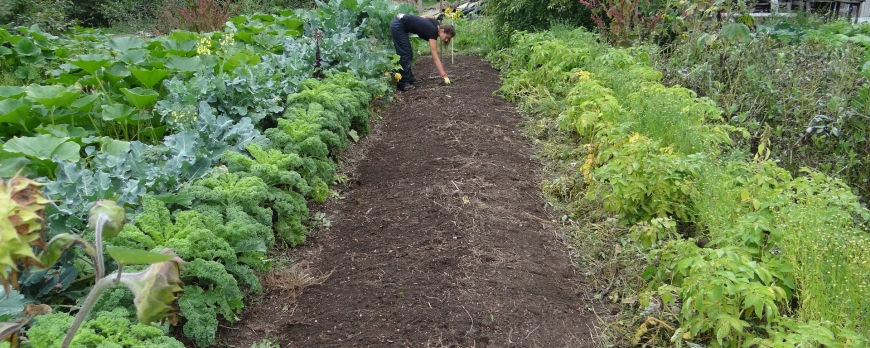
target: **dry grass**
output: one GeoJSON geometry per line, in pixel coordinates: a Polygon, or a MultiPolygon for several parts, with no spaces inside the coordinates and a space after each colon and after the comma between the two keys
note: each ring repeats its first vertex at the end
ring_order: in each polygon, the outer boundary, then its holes
{"type": "Polygon", "coordinates": [[[291,264],[285,267],[276,267],[269,272],[261,276],[260,280],[265,289],[284,292],[289,296],[290,302],[295,301],[302,293],[306,287],[314,285],[321,285],[332,275],[333,271],[324,272],[311,268],[308,262],[304,261],[300,261],[291,264]]]}

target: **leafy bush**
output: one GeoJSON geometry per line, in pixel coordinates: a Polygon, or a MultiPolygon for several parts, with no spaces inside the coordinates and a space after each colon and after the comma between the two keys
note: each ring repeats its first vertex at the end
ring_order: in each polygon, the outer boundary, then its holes
{"type": "Polygon", "coordinates": [[[743,145],[754,149],[766,126],[773,128],[770,139],[774,158],[796,176],[802,167],[808,167],[842,178],[862,196],[870,195],[870,187],[864,177],[870,163],[860,160],[868,156],[866,114],[867,87],[861,85],[866,76],[854,73],[862,61],[865,48],[849,43],[809,40],[790,43],[773,37],[790,38],[783,29],[769,35],[761,32],[744,41],[730,41],[717,34],[691,33],[684,39],[677,40],[652,60],[665,75],[664,83],[684,86],[712,100],[723,108],[723,116],[732,124],[748,128],[753,138],[743,145]]]}
{"type": "MultiPolygon", "coordinates": [[[[628,238],[618,237],[611,266],[623,266],[615,255],[630,249],[647,253],[646,269],[640,276],[649,282],[645,291],[615,290],[610,296],[613,301],[625,296],[627,318],[619,322],[635,323],[634,335],[622,334],[632,344],[679,345],[702,343],[712,346],[794,346],[796,342],[812,342],[826,346],[863,346],[868,342],[866,297],[870,296],[870,267],[866,263],[870,242],[865,231],[870,213],[840,180],[809,170],[796,177],[777,165],[770,145],[778,134],[769,128],[763,130],[749,156],[744,148],[724,149],[719,147],[731,144],[730,132],[746,133],[738,128],[714,123],[721,112],[713,103],[679,87],[665,87],[657,82],[662,76],[650,70],[643,50],[614,49],[596,42],[595,36],[578,30],[569,33],[517,34],[514,48],[491,55],[506,77],[502,92],[549,125],[556,118],[561,129],[575,134],[555,138],[566,143],[555,155],[573,169],[566,177],[547,181],[544,188],[558,197],[576,199],[582,191],[627,224],[628,238]],[[630,315],[644,318],[636,322],[630,315]]],[[[589,215],[589,205],[568,202],[563,206],[587,209],[572,212],[564,217],[589,215]]],[[[586,239],[614,238],[613,232],[586,239]]],[[[596,257],[606,256],[598,245],[596,257]]]]}
{"type": "Polygon", "coordinates": [[[592,11],[591,17],[601,35],[616,45],[624,46],[629,45],[638,39],[647,37],[661,21],[662,17],[660,12],[664,4],[660,1],[638,0],[577,0],[592,11]]]}
{"type": "Polygon", "coordinates": [[[29,27],[35,24],[44,31],[56,34],[62,33],[77,24],[77,21],[68,14],[75,6],[72,0],[0,0],[0,24],[12,24],[12,26],[24,26],[29,27]]]}
{"type": "Polygon", "coordinates": [[[497,47],[497,42],[493,25],[493,20],[488,17],[480,17],[473,19],[466,19],[462,18],[456,19],[453,23],[457,30],[457,34],[455,38],[451,40],[452,48],[459,54],[471,54],[479,56],[485,56],[497,47]]]}
{"type": "Polygon", "coordinates": [[[81,15],[73,17],[79,18],[86,26],[94,28],[110,27],[119,29],[125,32],[131,32],[135,30],[151,30],[155,23],[156,15],[163,1],[159,0],[148,1],[138,0],[75,0],[84,3],[77,6],[78,10],[81,15]],[[83,9],[87,9],[90,13],[84,13],[83,9]],[[91,16],[88,21],[85,16],[91,16]]]}
{"type": "Polygon", "coordinates": [[[585,6],[574,0],[488,0],[483,3],[485,13],[492,18],[499,49],[509,45],[511,36],[515,31],[541,31],[549,29],[551,25],[556,23],[563,24],[569,27],[582,27],[591,28],[595,25],[590,18],[591,11],[585,6]]]}
{"type": "Polygon", "coordinates": [[[239,14],[240,10],[239,4],[230,0],[164,0],[160,9],[159,9],[156,21],[156,28],[157,32],[165,34],[177,29],[195,32],[209,32],[221,30],[228,19],[233,16],[239,14]]]}
{"type": "Polygon", "coordinates": [[[601,151],[598,158],[603,165],[594,172],[595,179],[602,182],[596,183],[590,191],[590,195],[603,197],[603,207],[609,211],[617,213],[630,223],[645,221],[658,217],[673,217],[682,221],[689,221],[692,213],[688,198],[693,188],[692,182],[698,174],[699,168],[707,163],[704,154],[682,155],[667,147],[662,147],[658,142],[634,132],[624,143],[601,151]]]}

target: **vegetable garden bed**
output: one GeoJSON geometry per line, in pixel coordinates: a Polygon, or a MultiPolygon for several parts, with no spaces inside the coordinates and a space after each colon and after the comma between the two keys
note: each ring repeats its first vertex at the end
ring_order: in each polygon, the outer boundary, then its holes
{"type": "MultiPolygon", "coordinates": [[[[335,152],[369,133],[370,102],[393,94],[383,73],[394,68],[387,24],[399,9],[385,1],[333,1],[313,10],[231,18],[222,31],[204,34],[180,31],[151,39],[136,37],[111,37],[94,30],[79,29],[60,37],[40,32],[37,28],[18,28],[17,33],[1,29],[3,72],[26,82],[23,86],[0,86],[0,178],[20,173],[40,182],[42,194],[53,202],[45,206],[45,230],[35,229],[25,242],[37,247],[69,231],[86,243],[94,242],[94,231],[85,225],[92,202],[105,199],[116,201],[126,211],[127,223],[119,235],[94,244],[148,251],[171,249],[186,262],[181,275],[185,290],[178,301],[183,336],[201,346],[213,344],[219,320],[235,322],[249,293],[262,290],[256,274],[274,266],[268,254],[273,247],[295,246],[305,242],[310,203],[327,200],[335,173],[335,152]]],[[[54,313],[34,318],[24,341],[34,347],[58,347],[78,305],[94,281],[94,264],[81,249],[69,248],[55,262],[19,269],[21,274],[13,274],[2,320],[20,320],[26,303],[41,304],[54,308],[54,313]]],[[[182,346],[179,342],[165,336],[168,323],[154,329],[134,323],[144,308],[133,307],[133,294],[119,286],[100,298],[72,346],[116,344],[123,346],[182,346]]],[[[10,266],[26,260],[49,260],[14,254],[10,266]]],[[[119,267],[109,259],[104,262],[107,274],[119,267]]],[[[122,269],[131,272],[145,267],[133,264],[122,269]]]]}

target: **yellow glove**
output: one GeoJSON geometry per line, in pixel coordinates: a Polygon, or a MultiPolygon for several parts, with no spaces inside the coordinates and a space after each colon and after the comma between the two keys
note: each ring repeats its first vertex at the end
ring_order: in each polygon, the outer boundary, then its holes
{"type": "Polygon", "coordinates": [[[448,85],[452,82],[450,80],[446,75],[444,78],[444,83],[448,85]]]}

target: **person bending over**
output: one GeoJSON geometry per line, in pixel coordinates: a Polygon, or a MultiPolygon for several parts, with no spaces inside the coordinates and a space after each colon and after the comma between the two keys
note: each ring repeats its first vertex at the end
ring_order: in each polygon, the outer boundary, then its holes
{"type": "Polygon", "coordinates": [[[408,34],[416,34],[421,38],[428,41],[434,65],[444,79],[445,84],[451,84],[437,53],[437,40],[440,39],[444,44],[448,44],[455,35],[455,27],[451,24],[440,24],[436,19],[426,16],[420,16],[399,13],[391,22],[390,28],[396,52],[400,57],[399,62],[401,66],[401,78],[397,85],[398,90],[406,91],[414,89],[413,84],[422,81],[414,76],[410,66],[413,56],[413,51],[408,34]]]}

